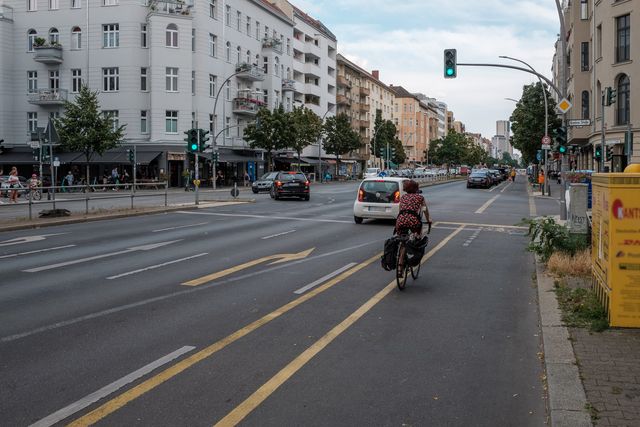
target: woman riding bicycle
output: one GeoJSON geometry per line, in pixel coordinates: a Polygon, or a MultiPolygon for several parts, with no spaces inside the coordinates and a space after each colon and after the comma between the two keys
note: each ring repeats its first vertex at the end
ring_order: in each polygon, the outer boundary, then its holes
{"type": "Polygon", "coordinates": [[[400,199],[399,208],[399,214],[397,218],[394,233],[399,235],[411,233],[417,233],[421,238],[422,230],[422,212],[424,212],[425,219],[427,223],[431,222],[429,211],[424,197],[419,192],[419,186],[417,182],[412,180],[406,180],[403,184],[403,189],[405,193],[400,199]]]}

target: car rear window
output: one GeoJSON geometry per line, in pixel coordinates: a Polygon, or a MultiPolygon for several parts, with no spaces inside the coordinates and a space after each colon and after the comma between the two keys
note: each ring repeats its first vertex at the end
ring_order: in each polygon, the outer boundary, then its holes
{"type": "Polygon", "coordinates": [[[394,198],[394,193],[399,190],[398,182],[392,181],[364,181],[361,186],[361,188],[364,192],[364,202],[379,203],[391,203],[394,198]]]}
{"type": "Polygon", "coordinates": [[[485,177],[486,175],[486,173],[484,172],[474,172],[469,176],[474,177],[485,177]]]}
{"type": "Polygon", "coordinates": [[[298,173],[293,174],[287,173],[283,174],[280,174],[279,179],[279,180],[284,182],[291,181],[306,181],[306,178],[304,174],[298,173]]]}

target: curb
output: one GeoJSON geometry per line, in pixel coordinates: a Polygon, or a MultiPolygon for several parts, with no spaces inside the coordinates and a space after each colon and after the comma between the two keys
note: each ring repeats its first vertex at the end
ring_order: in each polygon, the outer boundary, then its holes
{"type": "Polygon", "coordinates": [[[543,351],[547,382],[550,419],[552,427],[593,427],[590,415],[587,411],[587,401],[570,338],[568,330],[562,323],[561,315],[554,289],[554,279],[546,274],[542,265],[536,257],[536,273],[538,297],[543,344],[543,351]]]}
{"type": "Polygon", "coordinates": [[[193,203],[156,208],[151,208],[139,210],[122,211],[111,213],[107,213],[91,216],[71,217],[58,219],[26,221],[23,223],[7,225],[0,224],[0,232],[42,228],[46,227],[79,223],[92,222],[138,216],[178,211],[188,209],[199,209],[232,204],[254,203],[256,199],[244,199],[240,198],[235,200],[209,200],[203,201],[197,206],[193,203]]]}

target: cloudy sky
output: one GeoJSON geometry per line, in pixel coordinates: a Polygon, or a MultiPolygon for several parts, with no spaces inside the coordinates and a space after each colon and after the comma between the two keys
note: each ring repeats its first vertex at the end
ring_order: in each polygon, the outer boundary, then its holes
{"type": "Polygon", "coordinates": [[[528,62],[539,72],[550,78],[554,45],[559,28],[557,11],[554,0],[465,0],[461,1],[421,0],[290,0],[297,6],[321,21],[338,37],[338,51],[368,71],[379,69],[383,83],[403,86],[411,92],[421,92],[444,101],[454,113],[456,119],[465,123],[467,131],[478,132],[489,138],[494,135],[496,120],[508,119],[516,103],[503,98],[519,99],[524,85],[537,81],[535,76],[514,70],[480,67],[459,67],[457,79],[443,79],[443,48],[457,48],[458,63],[517,63],[498,58],[499,55],[513,56],[528,62]]]}

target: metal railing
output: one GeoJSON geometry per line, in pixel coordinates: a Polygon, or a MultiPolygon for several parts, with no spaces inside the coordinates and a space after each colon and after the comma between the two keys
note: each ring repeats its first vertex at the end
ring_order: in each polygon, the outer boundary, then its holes
{"type": "MultiPolygon", "coordinates": [[[[164,207],[168,206],[168,182],[137,182],[134,187],[134,183],[58,186],[10,188],[3,188],[2,192],[6,192],[9,198],[12,191],[18,191],[20,195],[28,201],[28,216],[29,220],[33,220],[33,206],[52,205],[55,210],[57,204],[76,203],[84,201],[85,205],[84,214],[89,215],[90,201],[108,200],[130,198],[130,208],[135,209],[135,198],[164,197],[164,207]],[[56,199],[56,196],[75,194],[80,192],[85,196],[75,197],[66,199],[56,199]],[[146,192],[142,194],[135,193],[138,190],[142,190],[146,189],[163,190],[157,193],[152,193],[146,192]],[[43,200],[34,200],[33,194],[39,192],[43,200]]],[[[17,206],[14,204],[2,204],[0,208],[11,206],[17,206]]]]}

